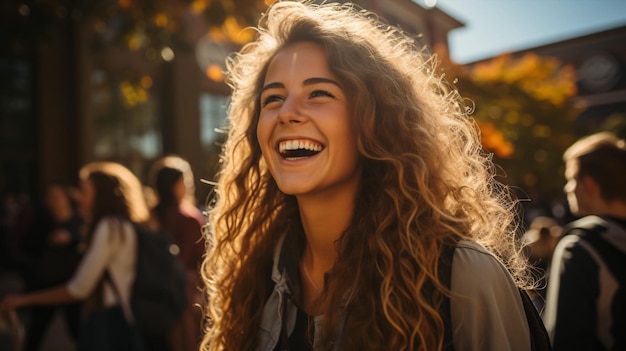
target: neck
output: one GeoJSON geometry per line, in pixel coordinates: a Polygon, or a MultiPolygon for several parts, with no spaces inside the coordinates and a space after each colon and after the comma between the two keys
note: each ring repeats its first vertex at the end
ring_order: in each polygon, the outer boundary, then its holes
{"type": "Polygon", "coordinates": [[[300,273],[303,292],[303,307],[310,314],[316,314],[320,305],[316,301],[325,285],[325,276],[333,267],[337,258],[336,243],[348,226],[352,218],[358,186],[358,182],[352,182],[320,193],[297,197],[299,211],[306,239],[306,246],[300,262],[300,273]]]}
{"type": "Polygon", "coordinates": [[[317,300],[325,287],[325,276],[333,267],[337,258],[336,243],[347,226],[350,216],[346,214],[346,209],[338,207],[337,202],[332,202],[331,205],[321,206],[300,206],[301,217],[306,239],[306,244],[303,255],[300,261],[300,272],[302,292],[302,307],[310,315],[320,314],[324,303],[317,300]]]}
{"type": "Polygon", "coordinates": [[[618,200],[614,200],[616,201],[604,202],[603,201],[602,206],[598,206],[597,210],[592,213],[598,215],[616,217],[626,219],[626,202],[618,200]]]}
{"type": "Polygon", "coordinates": [[[307,242],[304,255],[308,262],[309,272],[316,273],[329,271],[334,264],[337,254],[335,245],[337,241],[348,226],[351,220],[354,208],[354,196],[355,192],[344,192],[330,197],[306,198],[298,198],[298,205],[303,227],[307,242]]]}

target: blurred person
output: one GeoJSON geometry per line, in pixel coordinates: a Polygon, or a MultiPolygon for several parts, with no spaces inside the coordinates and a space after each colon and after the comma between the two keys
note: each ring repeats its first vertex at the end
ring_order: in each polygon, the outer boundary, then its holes
{"type": "Polygon", "coordinates": [[[20,270],[24,267],[24,258],[23,249],[24,243],[30,232],[34,223],[35,211],[31,203],[30,195],[23,192],[9,192],[3,196],[3,209],[2,224],[7,236],[5,240],[9,257],[3,257],[9,268],[20,270]]]}
{"type": "Polygon", "coordinates": [[[23,327],[20,319],[15,311],[0,311],[0,350],[5,351],[22,351],[24,335],[23,327]]]}
{"type": "MultiPolygon", "coordinates": [[[[15,253],[17,249],[12,241],[12,232],[10,224],[10,210],[11,196],[0,191],[0,297],[1,298],[7,294],[23,290],[24,283],[16,266],[15,253]]],[[[0,310],[0,350],[13,351],[23,351],[24,331],[23,322],[15,311],[4,311],[0,310]]]]}
{"type": "Polygon", "coordinates": [[[157,340],[145,340],[128,324],[132,319],[132,313],[129,306],[131,288],[135,273],[136,249],[136,237],[132,222],[145,224],[149,217],[149,212],[143,196],[141,183],[132,172],[120,164],[112,162],[94,162],[86,165],[79,172],[80,186],[77,199],[79,211],[86,223],[85,251],[76,272],[66,284],[43,290],[6,296],[0,303],[0,310],[11,310],[28,306],[56,305],[85,300],[84,309],[86,317],[81,327],[78,347],[78,351],[111,350],[141,350],[145,343],[146,350],[168,350],[164,337],[157,340]],[[116,324],[106,324],[107,329],[97,330],[101,337],[98,341],[85,338],[88,326],[92,326],[111,316],[115,317],[116,324]],[[119,341],[124,344],[114,344],[119,341]]]}
{"type": "Polygon", "coordinates": [[[582,138],[567,149],[564,154],[566,184],[564,188],[571,212],[581,218],[565,226],[562,237],[555,248],[549,275],[547,298],[543,317],[555,350],[626,350],[626,181],[626,147],[624,142],[606,131],[582,138]]]}
{"type": "MultiPolygon", "coordinates": [[[[482,152],[476,127],[463,107],[461,98],[436,76],[432,60],[406,35],[352,4],[315,4],[286,1],[274,3],[261,18],[256,41],[246,45],[228,64],[228,82],[234,90],[228,117],[228,138],[224,146],[216,189],[216,201],[208,210],[210,245],[202,270],[208,292],[207,327],[201,350],[335,350],[530,350],[533,342],[523,299],[513,275],[522,283],[527,266],[516,244],[514,204],[507,189],[493,179],[491,159],[482,152]],[[451,273],[447,282],[441,268],[447,265],[451,273]]],[[[541,321],[536,319],[543,336],[547,340],[541,321]]],[[[530,311],[539,318],[531,303],[530,311]]]]}
{"type": "Polygon", "coordinates": [[[160,229],[170,234],[173,242],[180,250],[178,254],[186,270],[188,286],[187,288],[188,306],[182,317],[181,323],[176,325],[172,334],[172,347],[178,351],[197,350],[200,339],[201,323],[202,287],[199,268],[205,248],[202,232],[205,220],[203,214],[195,205],[195,188],[192,169],[189,163],[179,156],[170,155],[160,158],[152,165],[149,175],[149,184],[156,192],[156,204],[151,210],[152,219],[158,223],[160,229]]]}
{"type": "Polygon", "coordinates": [[[529,261],[533,268],[533,272],[537,281],[537,288],[532,290],[531,295],[538,310],[542,310],[545,302],[545,298],[547,282],[546,279],[547,271],[550,265],[554,249],[562,231],[561,227],[554,218],[545,216],[537,216],[532,220],[528,229],[522,236],[522,243],[525,249],[525,253],[529,261]]]}
{"type": "Polygon", "coordinates": [[[523,234],[522,239],[523,244],[528,250],[528,257],[534,267],[538,267],[545,270],[549,265],[556,244],[562,232],[561,226],[557,223],[556,219],[545,216],[538,216],[532,220],[528,230],[523,234]]]}
{"type": "MultiPolygon", "coordinates": [[[[72,276],[80,261],[79,244],[81,240],[81,232],[83,221],[77,211],[73,195],[73,189],[61,183],[53,183],[46,188],[43,210],[39,212],[29,233],[24,241],[24,251],[28,256],[25,277],[27,291],[34,291],[56,286],[69,280],[72,276]]],[[[25,347],[25,351],[35,351],[40,349],[48,328],[57,312],[61,312],[68,332],[73,341],[77,341],[80,316],[80,303],[74,302],[69,304],[46,306],[32,306],[29,311],[29,316],[27,325],[25,347]]]]}

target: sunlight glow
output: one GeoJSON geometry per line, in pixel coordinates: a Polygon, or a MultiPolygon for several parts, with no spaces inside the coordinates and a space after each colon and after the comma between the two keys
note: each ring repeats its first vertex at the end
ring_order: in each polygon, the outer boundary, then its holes
{"type": "Polygon", "coordinates": [[[213,81],[218,82],[222,82],[224,78],[223,74],[222,69],[219,65],[215,64],[212,64],[207,67],[206,73],[207,77],[213,81]]]}
{"type": "Polygon", "coordinates": [[[435,7],[437,3],[437,0],[425,0],[425,6],[430,7],[435,7]]]}
{"type": "Polygon", "coordinates": [[[175,56],[174,51],[169,47],[164,47],[161,51],[161,57],[162,57],[164,61],[169,62],[173,60],[175,56]]]}

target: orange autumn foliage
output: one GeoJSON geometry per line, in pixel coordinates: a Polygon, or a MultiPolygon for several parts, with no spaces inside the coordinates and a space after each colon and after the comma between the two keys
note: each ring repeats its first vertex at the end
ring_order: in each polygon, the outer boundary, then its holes
{"type": "Polygon", "coordinates": [[[574,123],[579,111],[570,100],[576,93],[576,82],[575,71],[571,66],[565,65],[555,58],[543,57],[531,52],[517,55],[505,54],[473,64],[461,65],[451,61],[446,49],[438,46],[435,50],[445,76],[466,100],[467,105],[481,133],[481,140],[485,151],[493,154],[496,162],[502,169],[505,175],[502,181],[525,189],[536,188],[547,193],[562,193],[562,161],[561,156],[566,147],[575,140],[574,123]]]}

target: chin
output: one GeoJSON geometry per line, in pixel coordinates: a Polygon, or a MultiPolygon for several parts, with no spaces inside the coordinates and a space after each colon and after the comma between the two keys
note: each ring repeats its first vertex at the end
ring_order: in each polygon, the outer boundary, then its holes
{"type": "Polygon", "coordinates": [[[302,195],[313,192],[314,188],[305,184],[301,182],[283,182],[277,184],[280,191],[287,195],[295,196],[302,195]]]}
{"type": "Polygon", "coordinates": [[[307,191],[300,189],[296,187],[291,187],[279,186],[279,188],[284,194],[292,196],[297,196],[303,194],[305,194],[307,191]]]}

